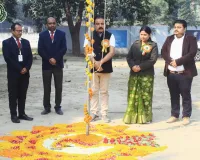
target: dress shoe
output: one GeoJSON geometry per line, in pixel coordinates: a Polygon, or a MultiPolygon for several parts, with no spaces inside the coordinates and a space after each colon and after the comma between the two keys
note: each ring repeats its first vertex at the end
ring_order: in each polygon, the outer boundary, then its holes
{"type": "Polygon", "coordinates": [[[170,123],[172,123],[178,121],[178,118],[177,118],[173,116],[172,116],[165,122],[170,123]]]}
{"type": "Polygon", "coordinates": [[[42,111],[41,114],[41,115],[45,115],[50,113],[52,111],[50,110],[46,110],[46,109],[42,111]]]}
{"type": "Polygon", "coordinates": [[[34,119],[30,117],[25,114],[24,115],[20,115],[18,118],[23,120],[32,121],[34,119]]]}
{"type": "Polygon", "coordinates": [[[56,109],[55,112],[60,115],[63,115],[63,111],[60,109],[56,109]]]}
{"type": "Polygon", "coordinates": [[[16,116],[12,116],[11,119],[12,122],[15,123],[20,123],[20,121],[18,117],[16,116]]]}

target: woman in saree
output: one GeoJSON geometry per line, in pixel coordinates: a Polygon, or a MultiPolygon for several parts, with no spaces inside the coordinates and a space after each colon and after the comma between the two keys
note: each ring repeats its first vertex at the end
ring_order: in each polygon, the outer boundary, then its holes
{"type": "Polygon", "coordinates": [[[124,123],[128,124],[137,123],[141,124],[145,123],[149,123],[152,122],[152,100],[153,94],[154,72],[154,64],[156,63],[158,56],[158,48],[156,43],[151,40],[151,29],[147,26],[145,26],[140,29],[140,40],[135,41],[132,45],[128,53],[127,58],[127,62],[130,68],[130,74],[128,84],[128,98],[127,96],[128,104],[127,109],[123,119],[124,123]]]}

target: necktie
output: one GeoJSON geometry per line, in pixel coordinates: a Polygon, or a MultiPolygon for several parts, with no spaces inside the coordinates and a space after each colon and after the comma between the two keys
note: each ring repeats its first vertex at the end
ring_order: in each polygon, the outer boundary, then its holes
{"type": "Polygon", "coordinates": [[[52,42],[54,39],[54,32],[52,30],[50,35],[52,42]]]}
{"type": "Polygon", "coordinates": [[[15,39],[17,40],[17,44],[19,49],[21,49],[21,43],[19,39],[20,38],[15,39]]]}

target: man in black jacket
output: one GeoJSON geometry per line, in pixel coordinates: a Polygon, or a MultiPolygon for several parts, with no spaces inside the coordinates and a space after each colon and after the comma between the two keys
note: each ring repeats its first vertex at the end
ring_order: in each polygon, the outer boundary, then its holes
{"type": "Polygon", "coordinates": [[[165,64],[164,75],[167,76],[167,83],[169,88],[171,100],[171,116],[167,121],[167,123],[171,123],[175,122],[179,119],[180,111],[180,95],[182,96],[182,100],[183,110],[182,115],[183,121],[183,125],[186,125],[190,123],[190,118],[192,111],[191,88],[194,75],[195,76],[197,76],[197,71],[195,63],[194,58],[197,52],[197,42],[195,37],[185,34],[187,26],[187,24],[185,20],[176,20],[174,23],[174,34],[168,37],[167,38],[162,48],[162,55],[165,61],[165,64]]]}
{"type": "Polygon", "coordinates": [[[25,113],[25,104],[27,91],[29,83],[29,78],[30,76],[29,71],[31,67],[32,63],[32,53],[29,41],[25,39],[21,38],[22,34],[22,27],[19,23],[15,23],[11,25],[12,37],[3,41],[3,55],[5,60],[7,64],[7,73],[8,85],[9,101],[9,105],[10,109],[11,119],[13,123],[20,123],[20,119],[31,121],[34,119],[30,117],[28,117],[25,113]],[[17,104],[18,106],[18,114],[19,116],[17,118],[17,104]]]}
{"type": "Polygon", "coordinates": [[[61,109],[62,93],[63,73],[63,68],[64,66],[63,61],[63,57],[65,54],[67,49],[65,33],[63,31],[56,29],[56,22],[55,18],[51,17],[50,16],[47,20],[47,30],[44,31],[40,33],[39,37],[38,48],[38,52],[39,54],[42,58],[42,72],[43,78],[44,94],[43,101],[44,111],[40,114],[44,115],[50,113],[51,111],[50,97],[51,91],[51,83],[52,75],[54,76],[55,88],[55,107],[54,107],[57,114],[62,115],[63,115],[63,111],[61,109]]]}
{"type": "MultiPolygon", "coordinates": [[[[99,94],[100,92],[101,102],[101,110],[102,120],[106,123],[110,121],[110,120],[107,115],[108,109],[108,96],[109,98],[108,92],[109,82],[111,75],[113,71],[112,64],[112,57],[114,56],[115,52],[114,50],[115,46],[115,40],[114,35],[109,32],[104,30],[105,27],[104,18],[100,17],[96,17],[95,20],[95,30],[93,35],[94,43],[93,45],[95,57],[94,58],[94,72],[95,70],[94,77],[94,82],[92,85],[93,95],[91,101],[91,105],[92,119],[93,121],[97,120],[98,116],[99,94]],[[103,49],[103,42],[108,42],[108,47],[103,49]]],[[[87,44],[88,44],[88,42],[86,38],[84,45],[85,48],[87,44]]]]}

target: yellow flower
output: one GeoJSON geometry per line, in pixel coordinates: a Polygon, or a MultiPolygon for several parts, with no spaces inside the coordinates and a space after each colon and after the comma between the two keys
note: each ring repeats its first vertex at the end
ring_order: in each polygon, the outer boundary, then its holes
{"type": "Polygon", "coordinates": [[[86,8],[87,12],[90,13],[92,12],[92,10],[90,6],[89,6],[87,7],[86,8]]]}
{"type": "Polygon", "coordinates": [[[89,5],[91,2],[91,0],[86,0],[86,3],[89,5]]]}
{"type": "Polygon", "coordinates": [[[93,18],[92,18],[90,18],[90,22],[92,22],[93,24],[94,20],[93,18]]]}
{"type": "Polygon", "coordinates": [[[86,15],[86,18],[89,18],[90,14],[88,12],[86,15]]]}
{"type": "Polygon", "coordinates": [[[90,22],[86,22],[86,26],[89,27],[90,26],[90,22]]]}
{"type": "Polygon", "coordinates": [[[93,3],[92,5],[93,9],[95,7],[95,3],[93,3]]]}
{"type": "Polygon", "coordinates": [[[87,55],[85,58],[86,62],[90,61],[89,60],[89,57],[87,55]]]}
{"type": "Polygon", "coordinates": [[[90,1],[89,5],[92,7],[93,7],[93,3],[90,1]]]}

